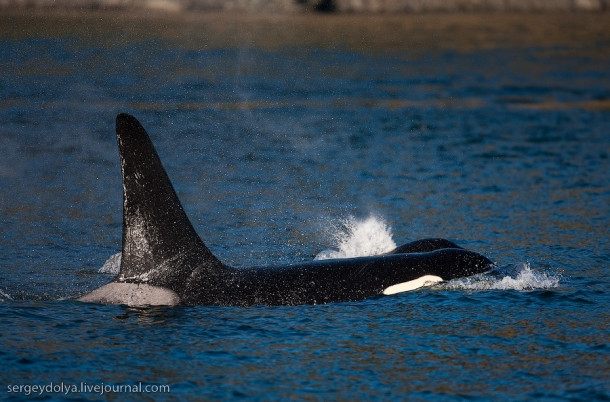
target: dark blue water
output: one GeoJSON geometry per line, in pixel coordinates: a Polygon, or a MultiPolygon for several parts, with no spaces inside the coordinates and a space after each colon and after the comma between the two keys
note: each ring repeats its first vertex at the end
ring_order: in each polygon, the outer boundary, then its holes
{"type": "MultiPolygon", "coordinates": [[[[610,43],[595,41],[577,46],[503,46],[475,50],[360,51],[340,46],[192,47],[154,36],[125,40],[124,33],[84,40],[66,28],[58,34],[8,35],[0,40],[0,347],[2,397],[20,397],[12,385],[170,385],[171,392],[152,396],[213,399],[470,399],[606,400],[610,398],[609,290],[610,116],[610,43]],[[500,267],[489,275],[362,302],[311,306],[235,308],[204,307],[138,308],[81,304],[70,300],[109,281],[113,275],[97,273],[108,258],[121,251],[121,176],[114,132],[114,116],[122,111],[133,113],[147,128],[192,221],[210,249],[226,263],[239,266],[308,261],[325,249],[341,247],[337,239],[362,240],[359,228],[371,235],[353,247],[362,249],[389,232],[396,243],[432,236],[446,237],[492,258],[500,267]]],[[[100,394],[75,392],[69,398],[96,398],[100,394]]],[[[128,398],[131,394],[110,392],[112,398],[128,398]]],[[[62,394],[44,392],[43,397],[62,398],[62,394]]]]}

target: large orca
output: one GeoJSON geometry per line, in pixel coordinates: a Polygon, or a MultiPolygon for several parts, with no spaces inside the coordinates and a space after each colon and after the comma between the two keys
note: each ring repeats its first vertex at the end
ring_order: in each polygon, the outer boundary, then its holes
{"type": "Polygon", "coordinates": [[[197,234],[185,213],[147,132],[135,118],[127,114],[118,114],[116,121],[116,128],[123,180],[123,210],[122,255],[120,271],[113,281],[81,297],[79,301],[110,304],[145,305],[219,305],[223,306],[290,305],[356,301],[382,294],[392,294],[414,289],[430,283],[478,274],[489,270],[494,266],[491,260],[477,253],[463,249],[448,240],[440,239],[425,239],[404,245],[384,255],[368,257],[316,261],[286,266],[235,268],[226,265],[214,256],[197,234]]]}

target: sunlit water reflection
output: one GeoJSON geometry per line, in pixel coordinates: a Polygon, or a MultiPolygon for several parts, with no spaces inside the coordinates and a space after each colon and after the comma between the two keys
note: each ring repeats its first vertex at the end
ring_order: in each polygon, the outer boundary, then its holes
{"type": "MultiPolygon", "coordinates": [[[[261,41],[261,31],[242,33],[242,43],[217,35],[206,40],[196,19],[177,27],[172,20],[107,19],[85,23],[70,19],[31,30],[26,19],[4,17],[0,47],[0,162],[1,210],[0,303],[3,385],[58,382],[169,383],[177,396],[285,398],[393,398],[452,399],[460,397],[608,399],[608,252],[610,51],[608,37],[553,39],[534,35],[531,43],[515,34],[512,42],[483,40],[501,34],[488,26],[488,38],[464,29],[456,47],[447,46],[447,29],[422,30],[405,42],[355,43],[344,19],[309,26],[299,19],[294,28],[312,36],[290,44],[261,41]],[[193,223],[210,248],[226,263],[241,266],[308,261],[325,251],[367,252],[427,236],[445,237],[493,258],[499,269],[485,276],[449,282],[414,292],[353,303],[317,306],[234,308],[134,308],[80,304],[69,300],[113,278],[97,271],[121,249],[121,178],[112,124],[119,111],[133,112],[147,127],[193,223]],[[373,230],[358,231],[371,215],[373,230]],[[344,28],[343,35],[323,35],[344,28]]],[[[385,29],[366,24],[364,39],[405,33],[393,16],[385,29]]],[[[281,21],[265,20],[271,32],[281,28],[281,21]]]]}

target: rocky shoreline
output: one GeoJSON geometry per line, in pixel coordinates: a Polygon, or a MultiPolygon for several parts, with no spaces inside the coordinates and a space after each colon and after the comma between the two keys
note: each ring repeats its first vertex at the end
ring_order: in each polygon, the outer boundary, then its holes
{"type": "Polygon", "coordinates": [[[244,12],[283,13],[326,12],[345,13],[418,13],[441,12],[573,12],[577,11],[604,12],[610,9],[610,0],[0,0],[0,10],[26,10],[30,9],[75,10],[139,10],[169,12],[216,12],[221,11],[244,12]]]}

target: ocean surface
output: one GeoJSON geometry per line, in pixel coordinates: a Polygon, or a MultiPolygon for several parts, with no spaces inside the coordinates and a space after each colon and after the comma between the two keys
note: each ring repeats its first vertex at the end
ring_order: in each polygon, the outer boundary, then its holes
{"type": "Polygon", "coordinates": [[[107,399],[320,400],[610,400],[610,207],[610,35],[595,15],[554,16],[525,25],[517,15],[508,22],[497,17],[437,17],[371,19],[353,17],[288,20],[216,17],[175,19],[100,14],[92,17],[0,15],[0,392],[1,398],[107,399]],[[425,237],[445,237],[491,258],[498,266],[489,274],[442,283],[415,291],[351,303],[279,307],[230,308],[201,306],[140,308],[79,303],[73,299],[113,279],[121,252],[122,188],[113,120],[118,112],[131,112],[146,126],[190,218],[209,248],[225,263],[236,266],[296,263],[321,258],[374,254],[403,243],[425,237]]]}

